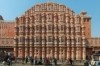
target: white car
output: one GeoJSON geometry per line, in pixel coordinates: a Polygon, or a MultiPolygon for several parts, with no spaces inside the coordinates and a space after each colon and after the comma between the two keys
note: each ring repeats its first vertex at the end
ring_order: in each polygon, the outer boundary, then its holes
{"type": "Polygon", "coordinates": [[[95,61],[95,66],[100,66],[100,61],[95,61]]]}
{"type": "Polygon", "coordinates": [[[91,62],[90,66],[100,66],[100,61],[91,61],[91,62]]]}

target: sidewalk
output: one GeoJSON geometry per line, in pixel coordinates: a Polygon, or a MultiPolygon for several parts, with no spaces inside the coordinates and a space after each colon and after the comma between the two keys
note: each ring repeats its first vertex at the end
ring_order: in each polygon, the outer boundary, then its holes
{"type": "MultiPolygon", "coordinates": [[[[10,66],[56,66],[54,65],[36,65],[24,64],[13,64],[10,66]]],[[[85,66],[83,65],[72,65],[60,64],[62,65],[58,64],[57,66],[85,66]]],[[[0,66],[5,66],[2,64],[0,64],[0,66]]],[[[7,64],[6,66],[8,66],[7,64]]]]}
{"type": "MultiPolygon", "coordinates": [[[[13,63],[11,66],[56,66],[53,64],[51,65],[31,65],[30,63],[24,64],[20,63],[22,62],[16,62],[18,63],[13,63]]],[[[58,66],[84,66],[84,64],[80,63],[75,63],[72,65],[64,63],[58,62],[58,65],[55,65],[58,66]]],[[[4,64],[2,63],[0,63],[0,66],[4,66],[4,64]]],[[[6,66],[8,66],[7,64],[6,66]]]]}

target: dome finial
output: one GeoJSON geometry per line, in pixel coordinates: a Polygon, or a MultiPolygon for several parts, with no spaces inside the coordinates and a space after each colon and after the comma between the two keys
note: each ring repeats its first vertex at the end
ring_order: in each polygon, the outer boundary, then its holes
{"type": "Polygon", "coordinates": [[[82,11],[81,13],[82,15],[86,15],[88,13],[86,11],[82,11]]]}

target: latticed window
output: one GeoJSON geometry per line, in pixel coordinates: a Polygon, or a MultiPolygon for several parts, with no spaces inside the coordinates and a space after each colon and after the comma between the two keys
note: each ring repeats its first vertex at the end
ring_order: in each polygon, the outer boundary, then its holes
{"type": "Polygon", "coordinates": [[[2,44],[4,44],[4,41],[2,41],[2,44]]]}
{"type": "Polygon", "coordinates": [[[49,55],[51,52],[51,50],[50,49],[47,50],[48,52],[49,55]]]}
{"type": "Polygon", "coordinates": [[[34,42],[34,38],[32,36],[30,39],[30,42],[34,42]]]}
{"type": "Polygon", "coordinates": [[[60,4],[59,11],[63,11],[63,6],[61,5],[60,4]]]}
{"type": "Polygon", "coordinates": [[[36,36],[36,42],[40,42],[40,38],[41,40],[40,36],[36,36]]]}
{"type": "Polygon", "coordinates": [[[45,31],[46,29],[46,25],[42,26],[44,27],[40,26],[42,27],[42,31],[45,31]]]}
{"type": "Polygon", "coordinates": [[[29,40],[28,36],[26,39],[25,37],[25,42],[28,42],[29,40]]]}
{"type": "Polygon", "coordinates": [[[55,12],[57,9],[57,5],[56,5],[54,7],[53,5],[55,12]]]}
{"type": "Polygon", "coordinates": [[[70,39],[67,39],[67,44],[70,44],[70,39]]]}
{"type": "Polygon", "coordinates": [[[65,41],[65,37],[63,35],[61,38],[61,42],[64,42],[65,41]]]}
{"type": "Polygon", "coordinates": [[[40,26],[38,25],[36,25],[36,30],[39,30],[40,28],[40,26]]]}
{"type": "Polygon", "coordinates": [[[47,21],[52,21],[52,14],[48,14],[47,19],[49,20],[47,21]]]}
{"type": "Polygon", "coordinates": [[[80,44],[82,40],[81,41],[81,37],[77,37],[77,43],[80,44]]]}
{"type": "Polygon", "coordinates": [[[80,26],[78,26],[77,29],[78,32],[80,32],[80,26]]]}
{"type": "MultiPolygon", "coordinates": [[[[18,42],[18,38],[17,39],[16,37],[15,42],[18,42]]],[[[12,43],[13,43],[13,42],[12,41],[12,43]]]]}
{"type": "Polygon", "coordinates": [[[71,27],[71,32],[74,32],[74,27],[71,27]]]}
{"type": "Polygon", "coordinates": [[[29,34],[30,28],[29,27],[25,27],[25,31],[27,32],[25,32],[28,36],[29,34]]]}
{"type": "Polygon", "coordinates": [[[24,37],[20,37],[20,42],[24,42],[24,37]]]}
{"type": "Polygon", "coordinates": [[[40,7],[39,9],[39,5],[36,5],[35,7],[35,11],[39,11],[40,7]]]}
{"type": "Polygon", "coordinates": [[[47,9],[48,11],[52,11],[52,5],[48,5],[47,9]]]}
{"type": "Polygon", "coordinates": [[[80,18],[78,16],[77,21],[77,23],[80,23],[80,18]]]}
{"type": "MultiPolygon", "coordinates": [[[[27,17],[25,21],[26,21],[26,24],[30,23],[29,22],[29,18],[27,17]]],[[[27,12],[26,14],[28,14],[27,12]]]]}
{"type": "Polygon", "coordinates": [[[24,31],[24,26],[20,26],[20,31],[24,31]]]}
{"type": "Polygon", "coordinates": [[[60,17],[61,22],[62,21],[64,20],[64,16],[62,14],[60,17]]]}
{"type": "Polygon", "coordinates": [[[80,32],[80,28],[81,30],[80,26],[76,26],[75,30],[78,32],[80,32]]]}
{"type": "Polygon", "coordinates": [[[37,36],[36,38],[36,42],[39,42],[39,40],[37,36]]]}
{"type": "Polygon", "coordinates": [[[57,31],[57,26],[54,26],[54,30],[57,31]]]}
{"type": "Polygon", "coordinates": [[[61,30],[64,30],[64,25],[61,25],[61,30]]]}
{"type": "Polygon", "coordinates": [[[52,30],[52,25],[48,25],[48,30],[52,30]]]}
{"type": "Polygon", "coordinates": [[[52,36],[48,36],[48,42],[52,42],[52,36]]]}
{"type": "Polygon", "coordinates": [[[35,18],[38,22],[40,19],[40,15],[38,14],[36,14],[35,18]]]}

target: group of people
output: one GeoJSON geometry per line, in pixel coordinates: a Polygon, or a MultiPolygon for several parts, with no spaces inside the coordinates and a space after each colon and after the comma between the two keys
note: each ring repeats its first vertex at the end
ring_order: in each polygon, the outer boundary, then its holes
{"type": "Polygon", "coordinates": [[[33,64],[36,65],[41,65],[45,64],[49,65],[53,63],[56,65],[57,65],[57,59],[55,58],[45,58],[39,57],[41,58],[34,57],[36,58],[30,57],[23,57],[22,60],[22,64],[28,64],[26,63],[30,62],[32,66],[33,64]]]}
{"type": "Polygon", "coordinates": [[[11,65],[13,60],[15,61],[15,57],[12,55],[8,55],[10,54],[6,53],[3,59],[3,64],[10,65],[11,65]]]}
{"type": "MultiPolygon", "coordinates": [[[[51,65],[52,64],[57,65],[58,60],[55,58],[45,58],[39,57],[41,58],[34,57],[36,58],[30,57],[26,56],[28,57],[23,57],[22,60],[22,64],[25,64],[30,63],[32,65],[43,65],[43,64],[47,65],[51,65]]],[[[70,65],[73,65],[73,60],[71,58],[67,60],[70,65]]]]}
{"type": "MultiPolygon", "coordinates": [[[[25,64],[30,63],[32,65],[45,65],[43,64],[47,65],[51,65],[52,64],[57,65],[58,61],[57,58],[46,58],[48,57],[44,58],[40,57],[41,58],[34,57],[34,58],[31,56],[25,56],[27,57],[23,57],[22,60],[22,64],[25,64]]],[[[3,62],[2,60],[3,64],[11,65],[12,63],[12,61],[17,62],[17,59],[12,55],[7,54],[9,53],[5,53],[3,58],[3,62]]],[[[73,60],[71,59],[72,58],[68,59],[68,62],[72,65],[73,64],[73,60]]]]}

